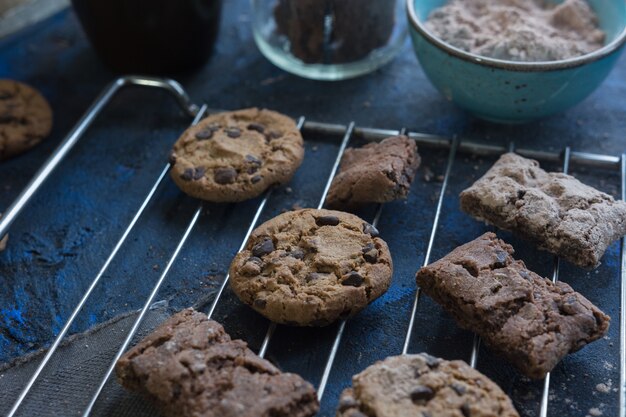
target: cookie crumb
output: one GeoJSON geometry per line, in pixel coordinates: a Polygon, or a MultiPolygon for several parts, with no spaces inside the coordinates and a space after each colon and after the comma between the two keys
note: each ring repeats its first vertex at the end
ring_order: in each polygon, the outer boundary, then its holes
{"type": "Polygon", "coordinates": [[[589,410],[589,415],[596,417],[604,415],[603,414],[603,412],[598,408],[594,407],[590,409],[589,410]]]}
{"type": "Polygon", "coordinates": [[[425,182],[430,182],[433,180],[434,176],[434,174],[430,167],[426,166],[424,168],[424,173],[423,178],[425,182]]]}
{"type": "Polygon", "coordinates": [[[608,383],[601,383],[597,384],[595,388],[598,392],[604,393],[608,393],[611,391],[611,387],[612,383],[609,379],[608,383]]]}

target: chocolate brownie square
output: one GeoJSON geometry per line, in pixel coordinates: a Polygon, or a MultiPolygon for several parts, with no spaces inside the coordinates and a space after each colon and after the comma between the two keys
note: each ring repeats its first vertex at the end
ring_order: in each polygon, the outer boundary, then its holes
{"type": "Polygon", "coordinates": [[[591,268],[597,265],[609,245],[626,234],[626,202],[616,201],[611,196],[584,184],[571,176],[560,173],[548,173],[540,168],[537,161],[527,159],[513,153],[507,153],[501,157],[485,175],[460,195],[461,209],[474,217],[492,224],[502,229],[511,231],[549,251],[581,267],[591,268]]]}
{"type": "Polygon", "coordinates": [[[420,159],[415,141],[405,136],[398,136],[385,139],[379,143],[371,143],[359,148],[348,148],[343,157],[339,173],[333,181],[327,197],[327,206],[333,208],[349,208],[368,203],[383,203],[406,198],[420,163],[420,159]]]}
{"type": "Polygon", "coordinates": [[[298,375],[281,372],[269,362],[260,358],[247,348],[246,343],[240,340],[232,340],[220,324],[191,309],[187,309],[173,316],[122,357],[116,365],[116,373],[121,384],[128,389],[141,393],[158,405],[165,417],[310,417],[317,413],[319,406],[315,389],[298,375]]]}
{"type": "Polygon", "coordinates": [[[421,269],[417,274],[416,281],[423,290],[453,316],[459,325],[480,335],[486,344],[509,360],[524,374],[532,378],[543,378],[563,357],[604,336],[608,330],[610,318],[579,293],[575,292],[568,284],[561,282],[555,283],[528,270],[522,261],[516,260],[511,256],[514,251],[512,247],[496,237],[494,233],[487,233],[475,240],[459,247],[440,260],[421,269]]]}

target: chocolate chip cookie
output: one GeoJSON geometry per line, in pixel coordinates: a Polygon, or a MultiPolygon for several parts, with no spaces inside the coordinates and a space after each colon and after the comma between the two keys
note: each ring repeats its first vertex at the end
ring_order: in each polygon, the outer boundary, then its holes
{"type": "Polygon", "coordinates": [[[495,417],[520,417],[507,395],[491,380],[462,361],[446,361],[423,353],[418,354],[390,357],[369,367],[352,379],[353,386],[342,393],[336,417],[495,417]]]}
{"type": "Polygon", "coordinates": [[[28,85],[14,80],[0,79],[0,160],[12,157],[32,148],[48,136],[52,127],[52,111],[48,103],[40,93],[28,85]]]}
{"type": "Polygon", "coordinates": [[[187,309],[173,316],[137,345],[121,357],[115,368],[118,379],[124,387],[142,394],[154,402],[165,417],[269,417],[310,417],[315,415],[319,407],[315,389],[298,375],[281,372],[269,362],[256,356],[242,340],[232,340],[220,324],[191,309],[187,309]]]}
{"type": "Polygon", "coordinates": [[[288,182],[302,162],[304,154],[303,139],[293,120],[281,114],[268,110],[252,108],[244,110],[211,115],[185,131],[175,144],[170,157],[171,175],[175,183],[186,193],[197,198],[214,202],[238,202],[257,197],[274,184],[282,184],[288,182]]]}
{"type": "Polygon", "coordinates": [[[480,335],[486,344],[506,358],[528,377],[541,379],[565,356],[604,336],[608,330],[610,318],[583,296],[563,282],[555,283],[528,270],[522,261],[512,259],[513,248],[499,239],[492,233],[487,233],[475,240],[459,247],[443,258],[421,269],[417,275],[417,283],[423,291],[440,304],[453,316],[459,325],[480,335]]]}
{"type": "Polygon", "coordinates": [[[359,148],[347,148],[341,163],[340,171],[333,181],[327,197],[327,204],[329,208],[349,208],[368,203],[384,203],[399,199],[406,199],[420,162],[416,142],[405,136],[398,136],[385,139],[379,143],[371,143],[359,148]]]}
{"type": "Polygon", "coordinates": [[[626,235],[626,203],[622,201],[615,201],[613,197],[584,184],[571,176],[560,173],[548,173],[540,168],[537,161],[527,159],[513,153],[509,153],[502,156],[484,176],[460,195],[461,208],[474,217],[516,234],[537,244],[541,247],[581,267],[590,268],[597,266],[608,246],[614,241],[626,235]]]}
{"type": "Polygon", "coordinates": [[[236,256],[230,267],[230,286],[241,300],[272,321],[283,324],[298,326],[325,326],[341,318],[348,318],[359,312],[388,289],[392,275],[392,260],[387,246],[373,226],[354,215],[337,211],[308,209],[303,209],[282,214],[258,227],[252,234],[244,250],[236,256]]]}

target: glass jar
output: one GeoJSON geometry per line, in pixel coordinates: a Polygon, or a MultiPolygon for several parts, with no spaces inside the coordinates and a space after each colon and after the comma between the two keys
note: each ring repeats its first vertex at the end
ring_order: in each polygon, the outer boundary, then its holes
{"type": "Polygon", "coordinates": [[[255,41],[263,54],[274,64],[287,71],[308,78],[323,80],[337,80],[355,77],[372,71],[389,62],[402,47],[407,31],[403,1],[399,0],[251,0],[253,13],[252,22],[255,41]]]}

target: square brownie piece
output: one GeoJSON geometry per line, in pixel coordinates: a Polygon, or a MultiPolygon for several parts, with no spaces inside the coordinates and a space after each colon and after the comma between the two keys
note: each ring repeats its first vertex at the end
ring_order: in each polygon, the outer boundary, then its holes
{"type": "Polygon", "coordinates": [[[411,185],[421,161],[415,141],[405,136],[397,136],[384,139],[378,143],[371,143],[359,148],[348,148],[343,157],[339,172],[333,181],[327,197],[327,207],[341,209],[350,208],[369,203],[383,203],[406,198],[410,190],[411,185]]]}
{"type": "Polygon", "coordinates": [[[487,173],[469,188],[462,192],[460,196],[462,210],[479,219],[505,230],[511,231],[549,251],[581,267],[590,268],[597,266],[608,246],[614,241],[626,235],[626,203],[622,201],[615,201],[613,197],[584,184],[573,177],[562,173],[548,173],[540,168],[537,161],[527,159],[513,153],[507,153],[501,157],[487,173]]]}
{"type": "Polygon", "coordinates": [[[157,404],[165,417],[312,417],[318,412],[319,405],[314,387],[297,375],[281,372],[270,363],[254,354],[242,340],[232,340],[220,324],[191,309],[187,309],[173,316],[123,356],[116,365],[117,378],[124,387],[142,394],[157,404]]]}
{"type": "Polygon", "coordinates": [[[475,240],[459,247],[443,258],[421,269],[416,276],[417,283],[425,292],[453,316],[459,325],[480,335],[486,344],[513,363],[522,373],[532,378],[543,378],[566,355],[605,335],[609,326],[610,318],[579,293],[575,292],[567,283],[559,282],[555,283],[528,270],[522,261],[516,260],[511,256],[514,251],[512,247],[496,237],[494,233],[487,233],[475,240]]]}

